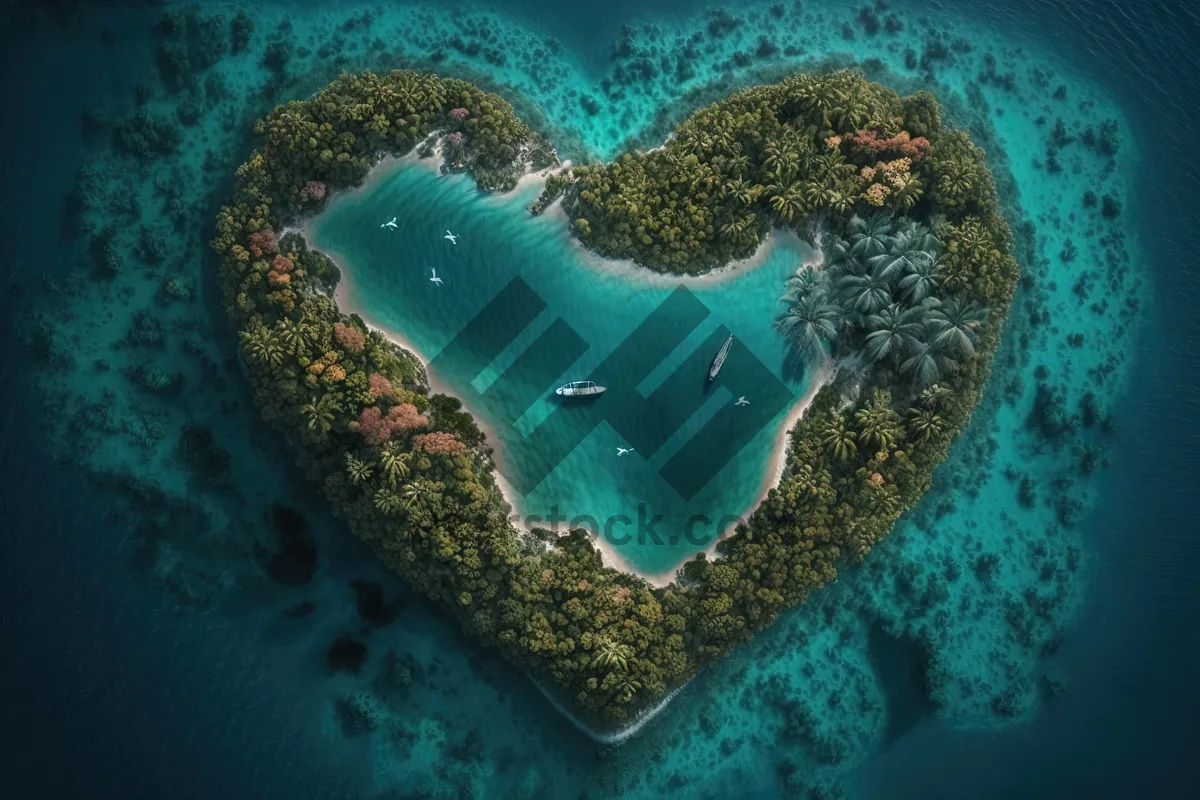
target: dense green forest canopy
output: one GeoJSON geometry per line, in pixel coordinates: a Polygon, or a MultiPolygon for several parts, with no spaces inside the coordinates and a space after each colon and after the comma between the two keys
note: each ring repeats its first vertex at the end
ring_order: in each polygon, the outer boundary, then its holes
{"type": "Polygon", "coordinates": [[[394,571],[450,610],[466,630],[527,670],[591,720],[617,726],[738,645],[837,575],[837,564],[861,559],[918,500],[978,400],[1019,273],[983,155],[963,132],[947,130],[929,93],[903,97],[852,72],[795,76],[775,85],[749,89],[691,115],[661,149],[552,174],[537,210],[561,198],[583,243],[667,272],[700,272],[750,254],[773,225],[819,238],[827,257],[820,270],[801,269],[785,288],[777,325],[801,365],[837,364],[836,373],[792,432],[786,475],[747,523],[719,546],[717,560],[695,557],[665,589],[605,566],[582,530],[557,539],[512,529],[483,435],[455,398],[429,393],[421,364],[330,300],[338,269],[284,226],[322,208],[335,191],[359,184],[379,157],[438,142],[449,168],[468,170],[483,189],[509,189],[523,172],[554,162],[550,148],[515,116],[511,104],[464,81],[399,70],[387,75],[344,75],[310,99],[279,106],[256,126],[262,144],[238,170],[234,194],[218,215],[213,246],[219,254],[223,302],[237,330],[246,373],[264,418],[287,437],[308,477],[321,486],[337,514],[394,571]]]}

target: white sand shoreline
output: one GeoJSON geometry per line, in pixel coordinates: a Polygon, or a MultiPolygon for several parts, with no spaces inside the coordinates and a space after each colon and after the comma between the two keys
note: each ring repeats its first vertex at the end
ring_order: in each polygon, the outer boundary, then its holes
{"type": "MultiPolygon", "coordinates": [[[[804,252],[802,263],[819,268],[823,254],[791,233],[778,234],[774,231],[752,256],[700,276],[657,273],[628,259],[607,259],[582,246],[564,223],[562,235],[568,236],[581,253],[584,262],[605,272],[620,274],[628,279],[651,283],[688,284],[709,284],[724,281],[761,266],[776,247],[792,244],[804,252]]],[[[440,381],[429,369],[429,356],[423,353],[402,333],[380,323],[353,301],[354,290],[353,271],[339,253],[315,246],[312,234],[314,216],[305,219],[300,227],[287,229],[302,236],[308,244],[328,256],[341,269],[341,279],[334,293],[335,302],[343,313],[356,314],[371,328],[399,347],[413,354],[423,364],[430,391],[452,394],[450,387],[440,381]]],[[[741,517],[748,518],[785,475],[791,430],[811,405],[817,393],[829,381],[830,371],[825,367],[813,374],[804,395],[789,411],[776,434],[770,460],[759,492],[741,517]]],[[[651,572],[639,569],[601,535],[591,539],[606,566],[639,577],[655,588],[665,587],[675,581],[678,568],[699,553],[692,553],[668,569],[651,572]]],[[[368,190],[400,167],[415,165],[440,170],[443,160],[439,154],[421,159],[415,150],[404,157],[384,156],[376,163],[360,186],[337,194],[326,207],[368,190]]],[[[464,403],[463,408],[475,418],[476,423],[493,445],[494,478],[499,491],[512,510],[514,524],[526,519],[518,494],[502,474],[503,457],[496,434],[481,416],[464,403]]],[[[527,172],[506,196],[546,181],[546,173],[527,172]]],[[[718,542],[733,534],[735,525],[719,532],[717,539],[704,552],[708,558],[714,558],[718,542]]],[[[567,216],[557,201],[546,214],[558,214],[565,223],[567,216]]]]}

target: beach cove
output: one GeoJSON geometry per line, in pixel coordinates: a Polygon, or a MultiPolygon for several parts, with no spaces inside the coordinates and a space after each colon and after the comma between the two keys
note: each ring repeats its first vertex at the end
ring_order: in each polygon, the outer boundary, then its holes
{"type": "Polygon", "coordinates": [[[335,258],[342,272],[337,302],[426,363],[432,388],[460,398],[489,436],[498,476],[519,528],[544,527],[564,534],[569,526],[586,527],[608,563],[664,586],[683,560],[714,545],[746,518],[780,477],[788,430],[818,390],[824,372],[788,367],[784,342],[771,327],[785,280],[803,265],[820,265],[820,253],[793,235],[777,231],[751,259],[702,277],[664,275],[627,262],[602,258],[580,247],[557,207],[535,219],[527,211],[540,189],[540,181],[526,181],[511,193],[481,194],[466,175],[440,175],[437,160],[382,160],[361,187],[336,199],[304,227],[309,245],[335,258]],[[676,431],[654,430],[644,435],[663,444],[658,451],[617,457],[617,448],[634,446],[607,422],[595,423],[582,400],[564,404],[552,390],[565,381],[586,378],[657,309],[667,327],[687,334],[636,388],[643,402],[670,381],[658,403],[699,408],[682,420],[636,399],[605,413],[627,416],[626,426],[660,428],[682,422],[676,431]],[[493,359],[444,360],[438,354],[517,277],[526,283],[546,305],[493,359]],[[730,436],[740,436],[745,446],[710,454],[719,464],[696,464],[696,444],[680,453],[710,423],[708,438],[723,445],[730,436]],[[726,334],[730,330],[739,344],[715,385],[704,380],[711,357],[726,334]],[[549,448],[566,456],[559,464],[543,464],[546,432],[536,433],[562,405],[559,424],[545,424],[550,436],[579,443],[549,448]],[[518,359],[537,361],[519,388],[495,384],[518,359]],[[733,407],[751,421],[745,428],[721,427],[717,415],[733,407]],[[767,369],[778,383],[757,385],[739,360],[767,369]],[[680,286],[703,307],[679,301],[680,286]],[[767,414],[753,406],[759,399],[775,403],[767,414]],[[443,238],[447,229],[459,237],[456,245],[443,238]],[[751,405],[732,406],[743,395],[751,405]],[[380,226],[395,217],[397,228],[380,226]],[[434,270],[443,284],[430,281],[434,270]]]}

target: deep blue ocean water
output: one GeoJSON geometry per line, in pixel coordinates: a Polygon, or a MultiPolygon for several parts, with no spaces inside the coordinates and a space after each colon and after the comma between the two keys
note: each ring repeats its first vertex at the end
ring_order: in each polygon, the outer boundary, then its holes
{"type": "MultiPolygon", "coordinates": [[[[356,626],[347,579],[377,579],[404,609],[391,631],[427,664],[442,661],[405,713],[417,730],[408,757],[386,767],[412,774],[496,772],[474,784],[483,796],[529,797],[537,773],[545,796],[567,796],[576,787],[604,793],[592,745],[567,724],[513,671],[463,642],[446,622],[379,572],[333,522],[306,502],[278,443],[252,424],[235,422],[245,447],[233,453],[247,518],[258,524],[273,499],[304,509],[322,551],[321,584],[304,593],[257,587],[206,611],[175,609],[175,595],[131,567],[137,516],[116,502],[117,491],[90,483],[73,453],[48,447],[45,419],[59,413],[51,381],[37,379],[40,368],[13,343],[2,358],[4,478],[0,500],[3,687],[1,792],[10,797],[369,797],[386,760],[364,740],[330,735],[323,648],[340,632],[356,626]],[[467,736],[470,720],[486,731],[487,758],[438,763],[434,743],[467,736]],[[279,607],[314,598],[323,614],[307,628],[279,619],[279,607]]],[[[1200,20],[1188,4],[1002,2],[953,4],[953,17],[1010,37],[1030,53],[1047,52],[1105,90],[1127,118],[1140,156],[1125,211],[1134,215],[1154,298],[1147,324],[1137,337],[1127,389],[1111,409],[1118,433],[1099,483],[1100,502],[1069,533],[1094,561],[1082,603],[1051,661],[1066,688],[1029,720],[1009,725],[963,725],[931,716],[865,756],[837,780],[852,797],[1191,797],[1197,792],[1200,705],[1200,551],[1194,462],[1200,346],[1192,303],[1200,300],[1195,261],[1198,175],[1190,132],[1200,125],[1200,20]]],[[[0,168],[9,190],[0,201],[5,323],[22,320],[46,276],[65,283],[79,252],[63,236],[62,202],[90,148],[80,131],[79,114],[86,105],[128,103],[137,83],[152,80],[155,10],[82,5],[64,29],[50,12],[5,12],[3,105],[9,116],[0,168]]],[[[555,36],[587,64],[603,65],[625,20],[686,16],[690,3],[528,3],[495,8],[555,36]]],[[[688,718],[703,711],[678,699],[668,731],[651,730],[630,744],[656,765],[671,764],[725,796],[773,796],[779,753],[762,750],[759,784],[731,783],[732,773],[688,734],[688,718]]],[[[193,277],[199,317],[217,320],[198,254],[191,260],[173,256],[170,270],[193,277]]],[[[743,701],[738,718],[711,722],[742,735],[776,724],[769,710],[743,701]]],[[[246,151],[234,132],[208,142],[221,169],[246,151]]],[[[190,419],[216,413],[193,381],[178,402],[190,419]]],[[[205,342],[218,368],[231,353],[228,342],[215,332],[205,342]]],[[[905,16],[951,14],[935,4],[894,3],[905,16]]],[[[206,239],[210,205],[192,208],[200,242],[206,239]]],[[[299,28],[303,6],[246,7],[252,13],[294,13],[299,28]]],[[[117,297],[99,304],[119,322],[131,312],[117,297]]],[[[99,380],[100,370],[59,372],[62,381],[99,380]]],[[[733,681],[747,666],[736,659],[717,679],[733,681]]],[[[248,400],[233,381],[220,398],[248,400]]],[[[64,304],[90,295],[61,291],[64,304]]],[[[696,782],[680,794],[704,794],[696,782]]]]}

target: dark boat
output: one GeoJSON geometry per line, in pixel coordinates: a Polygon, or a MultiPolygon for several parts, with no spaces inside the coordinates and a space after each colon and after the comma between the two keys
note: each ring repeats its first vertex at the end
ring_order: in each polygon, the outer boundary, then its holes
{"type": "Polygon", "coordinates": [[[715,379],[727,357],[731,347],[734,338],[731,334],[713,358],[709,371],[708,379],[710,382],[715,379]]]}

